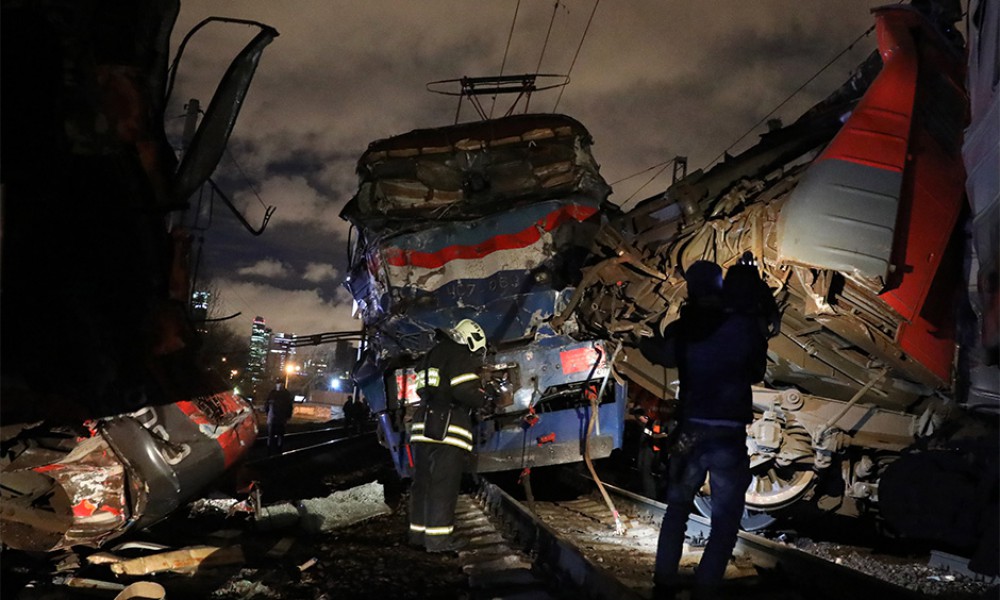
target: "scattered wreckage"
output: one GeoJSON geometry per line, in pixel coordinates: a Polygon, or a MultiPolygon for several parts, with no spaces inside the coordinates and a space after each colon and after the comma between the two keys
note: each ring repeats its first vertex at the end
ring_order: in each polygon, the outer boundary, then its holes
{"type": "Polygon", "coordinates": [[[223,379],[205,369],[197,353],[198,335],[189,310],[193,267],[192,235],[185,213],[189,196],[208,180],[222,154],[263,49],[278,35],[272,27],[251,22],[259,31],[232,62],[179,162],[165,136],[164,112],[177,70],[177,60],[168,68],[170,35],[180,7],[177,0],[110,7],[101,2],[69,0],[42,3],[3,2],[3,25],[4,51],[3,173],[2,420],[0,471],[0,539],[5,547],[43,552],[75,545],[98,546],[128,531],[155,523],[208,487],[252,445],[257,430],[249,402],[229,392],[223,379]]]}
{"type": "MultiPolygon", "coordinates": [[[[997,501],[997,337],[996,193],[996,129],[983,133],[996,110],[996,88],[973,114],[973,124],[981,167],[967,193],[962,141],[969,122],[965,42],[955,28],[958,3],[936,2],[874,10],[879,47],[844,85],[788,126],[777,126],[751,148],[705,172],[697,171],[625,213],[608,203],[582,126],[560,115],[523,115],[413,132],[373,143],[357,165],[362,185],[342,215],[355,225],[349,286],[364,319],[370,346],[355,376],[382,422],[381,433],[401,472],[406,473],[405,431],[409,365],[430,345],[434,329],[465,317],[479,319],[498,348],[483,370],[484,387],[500,384],[493,413],[484,416],[476,445],[492,469],[522,469],[538,459],[541,440],[523,426],[553,400],[573,411],[585,406],[591,383],[610,375],[616,413],[623,383],[668,401],[677,396],[676,374],[648,362],[638,350],[640,339],[658,335],[677,316],[685,295],[684,268],[699,259],[712,260],[727,268],[749,252],[755,259],[781,313],[771,326],[768,375],[754,395],[756,418],[747,435],[755,478],[747,492],[747,528],[765,527],[782,514],[836,512],[850,516],[876,515],[896,533],[948,545],[978,557],[977,568],[994,574],[997,501]],[[570,352],[586,350],[584,377],[563,388],[570,352]],[[510,425],[506,444],[490,445],[510,425]],[[979,275],[970,274],[970,256],[976,256],[979,275]],[[970,255],[970,222],[978,252],[970,255]]],[[[995,4],[975,3],[969,21],[980,94],[996,61],[995,4]]],[[[600,414],[601,435],[619,436],[623,421],[600,414]]],[[[580,459],[579,415],[576,434],[562,462],[580,459]]],[[[711,497],[706,492],[698,506],[707,513],[711,497]]]]}
{"type": "MultiPolygon", "coordinates": [[[[762,527],[793,511],[877,514],[896,534],[943,543],[977,556],[976,568],[995,575],[998,458],[997,271],[997,173],[996,88],[989,107],[982,98],[971,131],[979,131],[979,162],[992,155],[993,163],[978,172],[978,190],[966,189],[962,133],[969,124],[965,44],[952,25],[960,16],[947,2],[875,9],[879,48],[842,87],[791,124],[765,133],[755,146],[705,172],[696,171],[626,213],[613,215],[595,238],[595,257],[565,311],[556,318],[597,335],[625,343],[615,372],[663,399],[676,398],[676,374],[648,362],[638,350],[640,338],[657,337],[678,314],[685,292],[683,268],[702,258],[728,267],[752,253],[780,311],[780,323],[772,322],[766,386],[754,390],[755,418],[747,437],[754,477],[745,497],[749,511],[744,527],[762,527]],[[993,115],[992,134],[977,130],[993,115]],[[970,256],[978,256],[978,278],[970,267],[970,256]]],[[[985,63],[996,43],[996,7],[974,2],[969,53],[985,63]]],[[[978,74],[996,73],[996,56],[978,74]]],[[[710,494],[698,504],[707,514],[710,494]]]]}

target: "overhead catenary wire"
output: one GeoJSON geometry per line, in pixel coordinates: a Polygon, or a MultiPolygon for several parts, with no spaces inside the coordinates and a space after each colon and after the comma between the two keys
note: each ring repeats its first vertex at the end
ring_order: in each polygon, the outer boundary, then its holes
{"type": "Polygon", "coordinates": [[[553,10],[548,27],[547,31],[540,53],[537,65],[536,64],[535,74],[540,73],[540,69],[547,47],[560,2],[556,0],[553,5],[553,10]]]}
{"type": "Polygon", "coordinates": [[[641,186],[634,190],[632,194],[618,205],[622,208],[627,204],[641,191],[652,183],[655,179],[659,177],[668,166],[676,160],[673,158],[659,165],[655,165],[639,173],[628,178],[630,178],[653,169],[659,166],[659,170],[641,186]]]}
{"type": "MultiPolygon", "coordinates": [[[[536,77],[540,72],[540,70],[551,34],[556,15],[559,7],[560,1],[556,0],[553,6],[553,10],[548,27],[547,31],[541,50],[535,72],[536,77]]],[[[530,94],[526,100],[526,113],[530,103],[530,94]]]]}
{"type": "Polygon", "coordinates": [[[869,35],[875,29],[875,25],[872,25],[856,38],[844,49],[831,59],[776,106],[753,125],[703,168],[706,170],[721,159],[733,148],[765,122],[820,75],[854,47],[860,40],[869,35]]]}
{"type": "MultiPolygon", "coordinates": [[[[600,0],[595,0],[595,2],[585,28],[566,75],[567,79],[568,80],[572,72],[590,28],[600,2],[600,0]]],[[[556,112],[557,110],[566,86],[561,87],[552,112],[556,112]]]]}
{"type": "MultiPolygon", "coordinates": [[[[508,36],[501,64],[499,75],[501,77],[504,75],[506,63],[518,15],[521,2],[518,0],[515,9],[508,35],[508,36]]],[[[496,103],[497,97],[495,93],[492,98],[492,103],[489,114],[490,118],[492,118],[496,103]]]]}
{"type": "MultiPolygon", "coordinates": [[[[705,166],[705,170],[714,164],[748,135],[754,131],[783,106],[787,103],[827,69],[849,51],[862,39],[871,34],[876,26],[872,25],[856,38],[847,46],[810,77],[793,92],[766,115],[758,121],[724,150],[714,159],[705,166]]],[[[623,206],[640,191],[651,183],[674,159],[670,159],[619,179],[609,185],[613,187],[617,184],[635,177],[654,169],[662,167],[655,175],[619,206],[623,206]]]]}

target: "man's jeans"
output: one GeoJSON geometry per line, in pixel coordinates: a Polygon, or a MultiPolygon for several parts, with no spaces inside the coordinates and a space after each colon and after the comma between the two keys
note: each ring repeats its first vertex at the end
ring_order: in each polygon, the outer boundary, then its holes
{"type": "Polygon", "coordinates": [[[688,516],[693,508],[693,499],[709,473],[712,500],[711,533],[696,573],[696,584],[701,585],[715,585],[721,583],[735,543],[744,508],[744,496],[751,479],[744,429],[740,428],[702,426],[695,424],[684,424],[676,447],[670,449],[669,480],[666,496],[667,508],[661,527],[656,558],[654,580],[658,585],[670,586],[676,584],[688,516]]]}

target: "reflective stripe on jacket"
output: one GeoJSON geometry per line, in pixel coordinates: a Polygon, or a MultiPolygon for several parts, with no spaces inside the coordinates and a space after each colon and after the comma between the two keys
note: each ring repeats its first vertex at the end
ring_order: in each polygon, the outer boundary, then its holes
{"type": "Polygon", "coordinates": [[[418,367],[415,376],[416,390],[422,401],[414,414],[410,438],[411,443],[434,443],[450,445],[468,451],[473,451],[472,420],[470,410],[482,407],[486,401],[485,395],[480,386],[479,370],[482,358],[470,352],[467,347],[446,339],[434,346],[418,367]],[[447,404],[450,411],[447,432],[441,441],[424,435],[427,403],[432,401],[437,406],[447,404]]]}

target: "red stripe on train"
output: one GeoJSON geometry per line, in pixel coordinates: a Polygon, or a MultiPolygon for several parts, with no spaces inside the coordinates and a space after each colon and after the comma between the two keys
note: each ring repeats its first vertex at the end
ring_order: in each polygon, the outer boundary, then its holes
{"type": "Polygon", "coordinates": [[[844,126],[818,160],[839,159],[880,169],[901,172],[905,165],[917,84],[918,59],[912,36],[908,29],[914,25],[916,14],[893,14],[887,19],[882,12],[877,20],[878,45],[884,62],[883,68],[844,126]]]}
{"type": "Polygon", "coordinates": [[[384,249],[385,260],[389,265],[398,267],[411,266],[430,269],[440,268],[452,260],[461,259],[479,259],[497,251],[524,248],[539,241],[542,231],[549,232],[566,222],[571,220],[582,222],[597,212],[595,207],[576,205],[567,205],[553,211],[520,232],[498,235],[475,245],[456,245],[448,246],[436,252],[424,252],[391,247],[384,249]]]}

